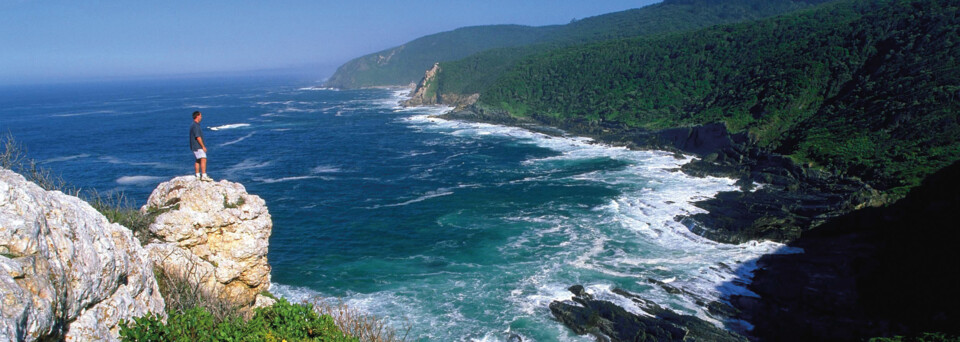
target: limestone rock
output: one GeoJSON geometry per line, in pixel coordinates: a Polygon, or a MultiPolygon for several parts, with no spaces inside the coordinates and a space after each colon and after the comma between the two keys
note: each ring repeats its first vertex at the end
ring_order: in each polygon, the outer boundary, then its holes
{"type": "Polygon", "coordinates": [[[109,341],[118,339],[118,322],[152,312],[164,315],[164,304],[157,287],[149,257],[129,229],[110,222],[84,200],[55,191],[47,191],[10,170],[0,170],[0,340],[40,340],[109,341]]]}
{"type": "MultiPolygon", "coordinates": [[[[168,273],[188,278],[192,283],[201,284],[203,290],[222,299],[244,307],[252,307],[257,303],[261,292],[267,290],[270,284],[270,267],[267,260],[268,242],[272,227],[272,221],[264,201],[260,197],[247,193],[243,185],[224,180],[219,182],[202,182],[191,176],[184,176],[159,184],[140,211],[147,212],[161,212],[150,227],[150,231],[157,236],[158,241],[153,241],[146,247],[157,267],[168,273]]],[[[260,299],[259,303],[267,303],[266,299],[260,299]]]]}

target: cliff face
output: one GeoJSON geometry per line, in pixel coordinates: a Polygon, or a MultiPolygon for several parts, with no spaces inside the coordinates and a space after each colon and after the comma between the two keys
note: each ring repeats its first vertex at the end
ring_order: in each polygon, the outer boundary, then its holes
{"type": "Polygon", "coordinates": [[[437,77],[441,71],[439,63],[435,63],[432,68],[426,71],[424,77],[417,85],[411,94],[411,98],[403,103],[404,106],[438,105],[439,104],[454,106],[458,108],[464,108],[477,102],[479,98],[479,94],[447,94],[442,92],[437,77]]]}
{"type": "Polygon", "coordinates": [[[0,340],[52,340],[61,339],[81,341],[117,340],[119,331],[118,322],[152,312],[164,315],[164,304],[155,281],[150,260],[146,252],[128,229],[109,221],[86,202],[58,191],[47,191],[10,170],[0,170],[0,304],[0,340]]]}
{"type": "Polygon", "coordinates": [[[924,332],[942,332],[953,335],[960,334],[960,298],[955,294],[960,285],[960,268],[956,267],[960,252],[955,245],[960,237],[955,216],[960,207],[960,162],[956,162],[929,177],[903,199],[883,208],[869,208],[834,218],[805,234],[790,245],[805,250],[800,254],[765,255],[758,262],[759,269],[748,288],[760,297],[734,296],[730,302],[738,308],[740,317],[756,325],[752,335],[761,340],[780,341],[854,341],[872,337],[900,335],[912,336],[924,332]]]}
{"type": "Polygon", "coordinates": [[[149,243],[146,248],[157,267],[166,273],[176,275],[200,286],[203,290],[242,307],[273,304],[271,299],[259,295],[270,286],[270,266],[267,261],[268,240],[272,230],[272,222],[264,200],[255,195],[248,194],[241,184],[225,181],[215,182],[201,182],[190,176],[183,176],[160,184],[151,195],[141,212],[158,211],[162,212],[149,229],[158,239],[149,243]]]}

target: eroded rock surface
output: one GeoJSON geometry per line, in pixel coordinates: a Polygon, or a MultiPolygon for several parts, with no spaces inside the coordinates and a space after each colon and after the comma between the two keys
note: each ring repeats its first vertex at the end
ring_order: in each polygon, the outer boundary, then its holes
{"type": "Polygon", "coordinates": [[[249,307],[273,304],[271,299],[259,295],[270,287],[270,266],[267,260],[268,242],[272,229],[272,221],[264,201],[260,197],[247,193],[243,185],[223,180],[219,182],[201,182],[191,175],[175,178],[158,186],[141,209],[142,212],[160,212],[149,229],[157,238],[146,247],[158,268],[169,274],[175,274],[202,286],[202,290],[243,307],[249,307]]]}
{"type": "Polygon", "coordinates": [[[152,312],[164,315],[164,303],[157,288],[148,254],[128,229],[110,221],[83,200],[57,191],[47,191],[10,170],[0,170],[0,341],[25,340],[111,341],[118,339],[120,321],[152,312]]]}

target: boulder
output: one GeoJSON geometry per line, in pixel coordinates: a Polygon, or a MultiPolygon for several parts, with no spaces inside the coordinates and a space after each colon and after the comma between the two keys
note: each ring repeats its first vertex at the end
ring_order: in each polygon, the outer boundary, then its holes
{"type": "Polygon", "coordinates": [[[260,295],[270,287],[270,266],[267,259],[268,243],[272,228],[271,218],[263,199],[247,192],[243,185],[224,180],[219,182],[202,182],[191,176],[184,176],[159,184],[140,211],[147,213],[159,213],[149,230],[156,237],[146,248],[157,267],[167,274],[172,274],[199,285],[203,292],[215,295],[224,301],[245,308],[272,304],[272,300],[260,295]]]}
{"type": "Polygon", "coordinates": [[[84,200],[55,191],[47,191],[10,170],[0,170],[0,341],[21,340],[115,341],[119,336],[119,322],[150,313],[164,315],[164,303],[153,274],[150,258],[130,230],[118,224],[112,223],[84,200]]]}
{"type": "Polygon", "coordinates": [[[554,317],[579,335],[590,334],[596,337],[598,341],[731,341],[747,341],[743,336],[719,328],[708,322],[693,316],[677,314],[637,295],[621,289],[613,289],[614,293],[635,303],[646,315],[635,314],[609,301],[596,299],[580,285],[574,285],[568,289],[575,295],[570,300],[554,301],[548,305],[554,317]]]}

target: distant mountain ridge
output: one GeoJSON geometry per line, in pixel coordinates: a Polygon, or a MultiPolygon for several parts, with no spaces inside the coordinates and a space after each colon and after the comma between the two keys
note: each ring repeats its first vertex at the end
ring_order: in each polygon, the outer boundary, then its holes
{"type": "Polygon", "coordinates": [[[325,82],[325,86],[346,89],[376,86],[406,85],[422,78],[424,71],[438,61],[455,60],[486,49],[516,46],[534,43],[550,32],[556,29],[556,26],[534,27],[515,25],[495,25],[493,26],[478,26],[461,28],[451,31],[425,36],[399,46],[356,58],[344,64],[325,82]]]}
{"type": "MultiPolygon", "coordinates": [[[[455,61],[484,51],[505,49],[480,58],[479,64],[488,68],[472,68],[469,72],[477,72],[486,79],[503,71],[520,57],[562,46],[649,34],[698,28],[713,25],[761,18],[809,6],[822,0],[795,1],[791,0],[733,0],[719,1],[697,0],[669,0],[641,8],[596,16],[573,21],[569,24],[535,27],[516,25],[500,25],[467,27],[422,37],[400,46],[356,58],[342,65],[324,86],[348,89],[375,86],[405,85],[419,81],[435,63],[455,61]],[[527,50],[522,47],[540,44],[527,50]]],[[[477,78],[471,74],[471,80],[477,78]]]]}

